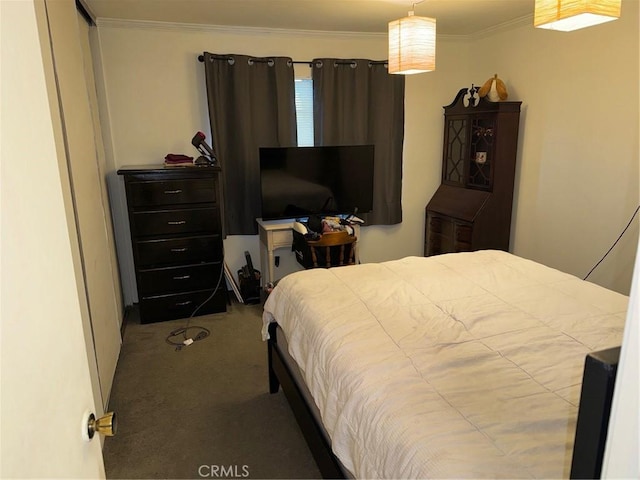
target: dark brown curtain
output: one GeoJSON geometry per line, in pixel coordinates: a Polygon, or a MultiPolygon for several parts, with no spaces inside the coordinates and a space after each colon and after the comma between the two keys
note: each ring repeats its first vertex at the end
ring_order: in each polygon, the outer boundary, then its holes
{"type": "Polygon", "coordinates": [[[314,133],[316,145],[375,144],[373,211],[367,215],[358,214],[369,225],[387,225],[400,223],[402,219],[401,191],[402,187],[402,163],[404,128],[404,102],[405,76],[388,74],[386,64],[364,59],[345,59],[324,58],[313,60],[314,133]]]}
{"type": "Polygon", "coordinates": [[[224,235],[250,235],[258,233],[256,220],[260,215],[260,194],[259,147],[295,146],[297,142],[293,64],[290,58],[280,57],[259,58],[241,55],[219,55],[205,52],[204,59],[209,113],[213,146],[222,168],[224,235]]]}

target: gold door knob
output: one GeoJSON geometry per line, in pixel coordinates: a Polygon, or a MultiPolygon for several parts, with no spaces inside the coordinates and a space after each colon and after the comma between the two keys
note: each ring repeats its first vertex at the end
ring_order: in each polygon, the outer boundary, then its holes
{"type": "Polygon", "coordinates": [[[106,412],[104,415],[97,419],[93,413],[89,414],[87,425],[87,435],[89,439],[92,439],[96,432],[106,436],[114,436],[117,431],[117,418],[115,412],[106,412]]]}

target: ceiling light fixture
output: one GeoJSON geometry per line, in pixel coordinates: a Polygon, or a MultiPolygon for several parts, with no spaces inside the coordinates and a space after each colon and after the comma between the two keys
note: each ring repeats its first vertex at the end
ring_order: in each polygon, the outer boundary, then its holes
{"type": "Polygon", "coordinates": [[[563,31],[571,31],[615,20],[620,17],[621,0],[536,0],[535,4],[534,27],[563,31]]]}
{"type": "Polygon", "coordinates": [[[392,74],[412,74],[435,71],[436,35],[436,18],[414,16],[415,5],[422,2],[413,3],[412,10],[408,12],[408,16],[388,23],[388,45],[389,49],[388,66],[388,72],[392,74]]]}

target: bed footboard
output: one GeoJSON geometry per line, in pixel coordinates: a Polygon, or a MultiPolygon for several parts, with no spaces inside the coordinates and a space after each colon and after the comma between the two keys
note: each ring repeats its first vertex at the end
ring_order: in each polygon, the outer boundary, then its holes
{"type": "Polygon", "coordinates": [[[621,348],[618,347],[591,353],[586,356],[583,377],[578,415],[570,476],[571,479],[592,478],[601,478],[601,473],[617,370],[621,348]]]}
{"type": "Polygon", "coordinates": [[[301,390],[278,348],[277,339],[277,324],[273,323],[269,326],[268,355],[268,365],[269,387],[270,394],[277,393],[281,386],[298,424],[323,477],[329,479],[348,478],[339,461],[332,452],[331,446],[326,440],[323,432],[323,428],[316,420],[310,407],[307,403],[301,390]]]}

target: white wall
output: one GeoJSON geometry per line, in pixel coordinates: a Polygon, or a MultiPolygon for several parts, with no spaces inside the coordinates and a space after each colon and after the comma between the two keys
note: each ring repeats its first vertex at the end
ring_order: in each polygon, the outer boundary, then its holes
{"type": "MultiPolygon", "coordinates": [[[[520,141],[511,244],[513,252],[583,277],[610,247],[627,224],[639,202],[639,131],[638,116],[639,52],[638,2],[625,0],[620,20],[594,27],[567,33],[532,28],[528,25],[479,39],[471,56],[472,68],[481,83],[496,73],[506,82],[512,98],[523,100],[520,141]]],[[[625,294],[629,293],[639,225],[637,218],[624,238],[589,279],[625,294]]]]}
{"type": "MultiPolygon", "coordinates": [[[[424,207],[440,183],[444,105],[449,105],[460,88],[481,84],[495,72],[507,82],[513,100],[523,100],[512,245],[512,251],[582,277],[616,238],[630,216],[638,199],[638,108],[637,95],[638,73],[638,17],[623,11],[625,18],[610,24],[559,37],[557,32],[535,31],[530,24],[513,26],[473,38],[438,37],[437,71],[406,78],[406,109],[402,225],[364,228],[359,245],[362,262],[381,261],[411,255],[422,255],[424,238],[424,207]],[[606,31],[614,48],[598,45],[606,31]],[[606,99],[604,87],[616,80],[606,99]],[[598,97],[589,99],[589,92],[597,89],[598,97]]],[[[386,59],[386,35],[350,35],[215,28],[151,23],[128,23],[98,20],[99,51],[104,84],[102,101],[108,118],[105,141],[114,169],[129,164],[160,163],[167,153],[196,154],[189,142],[195,130],[209,131],[203,66],[195,59],[203,51],[257,55],[284,55],[300,61],[325,56],[386,59]]],[[[597,282],[628,294],[631,275],[637,232],[637,224],[622,244],[591,278],[597,282]]],[[[113,205],[125,301],[129,304],[136,298],[123,188],[117,181],[113,205]]],[[[258,236],[235,236],[224,241],[228,264],[234,272],[244,263],[243,251],[249,250],[257,266],[259,257],[258,236]]],[[[298,268],[291,252],[282,251],[278,277],[298,268]]]]}

